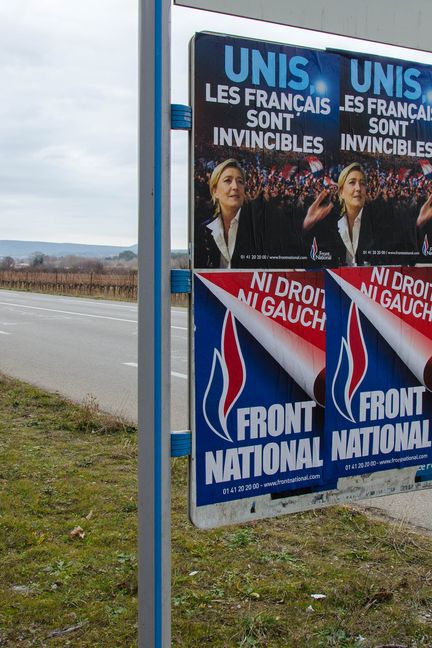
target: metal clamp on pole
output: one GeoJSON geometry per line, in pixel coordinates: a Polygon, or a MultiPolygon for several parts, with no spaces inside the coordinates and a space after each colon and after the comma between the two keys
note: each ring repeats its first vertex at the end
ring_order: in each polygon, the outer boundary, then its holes
{"type": "Polygon", "coordinates": [[[186,269],[171,269],[171,293],[191,293],[192,289],[192,274],[190,270],[186,269]]]}
{"type": "Polygon", "coordinates": [[[187,430],[181,431],[171,431],[171,457],[181,457],[190,455],[192,450],[192,438],[191,431],[187,430]]]}
{"type": "Polygon", "coordinates": [[[190,106],[179,104],[171,104],[171,128],[174,130],[191,130],[192,126],[192,109],[190,106]]]}

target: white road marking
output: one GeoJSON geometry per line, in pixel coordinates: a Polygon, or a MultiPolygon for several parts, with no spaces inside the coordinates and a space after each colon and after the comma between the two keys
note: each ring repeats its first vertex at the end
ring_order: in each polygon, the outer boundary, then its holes
{"type": "Polygon", "coordinates": [[[20,304],[9,302],[0,302],[0,305],[4,305],[43,311],[72,315],[87,317],[91,318],[104,319],[118,321],[133,323],[138,323],[137,320],[119,318],[107,316],[84,313],[71,311],[67,311],[55,309],[39,307],[20,304]]]}
{"type": "MultiPolygon", "coordinates": [[[[171,371],[171,375],[175,377],[177,377],[188,380],[188,378],[187,374],[179,373],[180,372],[171,371]]],[[[123,365],[137,368],[138,367],[138,363],[134,362],[126,362],[121,364],[123,364],[123,365]]]]}
{"type": "Polygon", "coordinates": [[[3,335],[10,335],[10,334],[9,332],[1,331],[0,329],[0,334],[3,335]]]}
{"type": "MultiPolygon", "coordinates": [[[[98,304],[106,305],[115,308],[130,310],[136,313],[137,306],[132,304],[128,304],[116,302],[109,301],[109,300],[96,300],[97,305],[98,304]]],[[[95,300],[87,299],[80,299],[76,297],[68,297],[59,299],[60,302],[69,303],[69,304],[73,303],[76,304],[87,305],[95,303],[95,300]]]]}
{"type": "MultiPolygon", "coordinates": [[[[104,319],[114,321],[126,322],[138,324],[137,320],[119,318],[115,317],[99,315],[78,312],[72,311],[67,311],[55,309],[40,307],[26,305],[9,302],[4,302],[0,301],[0,305],[5,305],[36,310],[45,311],[64,314],[69,315],[73,315],[87,317],[91,318],[104,319]]],[[[188,331],[187,327],[170,326],[172,328],[179,329],[188,331]]]]}

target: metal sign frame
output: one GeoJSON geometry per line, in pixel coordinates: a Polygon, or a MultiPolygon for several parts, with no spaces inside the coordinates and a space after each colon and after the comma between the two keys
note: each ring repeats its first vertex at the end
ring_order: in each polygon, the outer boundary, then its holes
{"type": "Polygon", "coordinates": [[[139,99],[140,105],[139,154],[139,252],[138,403],[139,451],[138,488],[139,536],[139,645],[146,648],[167,648],[171,645],[170,478],[170,203],[170,0],[140,0],[140,77],[139,99]]]}
{"type": "Polygon", "coordinates": [[[336,0],[321,2],[314,0],[304,0],[300,2],[288,2],[284,0],[273,0],[269,2],[265,0],[216,0],[174,0],[174,4],[202,10],[265,21],[304,29],[317,31],[426,51],[430,51],[430,34],[429,26],[432,21],[432,6],[428,0],[417,0],[409,4],[402,0],[394,0],[390,8],[388,0],[376,0],[365,5],[354,0],[345,0],[343,4],[336,0]]]}

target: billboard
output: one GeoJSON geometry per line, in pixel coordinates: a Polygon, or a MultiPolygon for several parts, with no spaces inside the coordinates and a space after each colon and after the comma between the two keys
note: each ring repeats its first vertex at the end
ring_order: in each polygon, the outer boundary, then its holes
{"type": "Polygon", "coordinates": [[[397,60],[345,52],[328,52],[204,33],[194,38],[192,193],[193,297],[192,367],[194,373],[190,512],[197,526],[207,527],[430,486],[432,449],[430,423],[432,412],[432,106],[432,67],[397,60]]]}
{"type": "Polygon", "coordinates": [[[335,53],[206,33],[196,34],[193,45],[194,80],[193,85],[194,130],[193,139],[193,226],[194,268],[199,269],[279,269],[337,267],[348,265],[412,265],[429,262],[432,255],[432,68],[425,65],[380,57],[342,52],[335,53]]]}

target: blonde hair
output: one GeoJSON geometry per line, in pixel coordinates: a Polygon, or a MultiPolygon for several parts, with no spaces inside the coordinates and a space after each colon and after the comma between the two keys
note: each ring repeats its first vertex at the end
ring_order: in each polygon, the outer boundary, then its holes
{"type": "Polygon", "coordinates": [[[338,195],[340,206],[341,215],[345,210],[345,204],[343,198],[341,197],[341,193],[345,183],[349,175],[353,171],[357,171],[361,172],[366,182],[367,176],[365,171],[359,162],[354,162],[349,165],[343,169],[339,175],[337,185],[338,183],[338,195]]]}
{"type": "Polygon", "coordinates": [[[246,176],[244,171],[237,160],[233,158],[230,158],[217,165],[214,169],[211,175],[209,182],[209,187],[212,201],[215,206],[215,215],[220,212],[220,207],[217,199],[214,194],[216,187],[221,176],[224,171],[228,168],[234,168],[238,169],[241,173],[244,183],[246,183],[246,176]]]}

